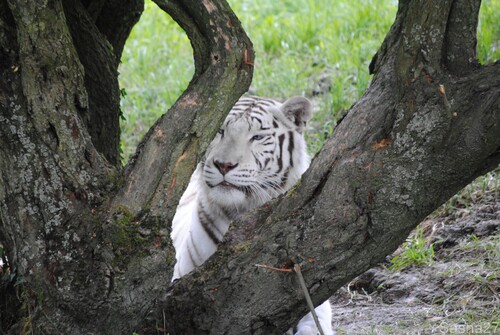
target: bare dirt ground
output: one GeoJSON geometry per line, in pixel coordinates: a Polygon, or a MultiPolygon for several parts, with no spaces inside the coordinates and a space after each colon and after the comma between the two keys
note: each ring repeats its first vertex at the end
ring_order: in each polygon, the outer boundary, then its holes
{"type": "MultiPolygon", "coordinates": [[[[477,192],[464,204],[459,204],[451,210],[442,207],[420,225],[426,244],[433,246],[434,255],[428,264],[409,267],[400,271],[390,269],[390,256],[387,262],[368,271],[337,292],[331,300],[333,304],[334,324],[337,334],[361,335],[374,334],[500,334],[500,200],[498,189],[477,192]]],[[[395,254],[404,253],[401,247],[395,254]]]]}

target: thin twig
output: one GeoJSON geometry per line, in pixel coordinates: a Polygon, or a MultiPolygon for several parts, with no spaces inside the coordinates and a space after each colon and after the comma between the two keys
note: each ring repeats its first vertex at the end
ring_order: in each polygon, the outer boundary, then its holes
{"type": "Polygon", "coordinates": [[[166,323],[165,310],[162,310],[163,318],[163,332],[165,333],[167,332],[166,323]]]}
{"type": "Polygon", "coordinates": [[[271,270],[283,272],[290,272],[295,271],[299,280],[299,282],[304,293],[305,298],[316,325],[318,329],[320,335],[324,335],[323,329],[320,324],[313,304],[311,299],[303,277],[301,269],[299,264],[294,264],[293,270],[287,267],[279,268],[274,267],[269,265],[261,264],[254,264],[255,266],[271,270]]]}
{"type": "Polygon", "coordinates": [[[307,288],[304,279],[302,275],[301,269],[299,264],[294,264],[294,270],[296,273],[299,280],[299,282],[303,291],[309,308],[317,327],[319,331],[320,335],[324,335],[324,333],[320,324],[313,304],[307,288]]]}

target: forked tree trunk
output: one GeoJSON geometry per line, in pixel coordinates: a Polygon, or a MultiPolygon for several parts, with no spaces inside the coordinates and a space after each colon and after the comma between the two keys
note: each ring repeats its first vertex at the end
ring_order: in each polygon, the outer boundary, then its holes
{"type": "Polygon", "coordinates": [[[394,24],[371,65],[374,80],[364,96],[354,105],[312,163],[299,185],[286,195],[238,220],[231,228],[226,242],[202,269],[170,285],[174,255],[168,232],[176,204],[194,167],[230,107],[251,83],[253,47],[226,2],[213,0],[171,1],[155,0],[158,5],[173,16],[190,37],[194,50],[196,73],[188,88],[174,106],[151,129],[128,166],[122,172],[118,166],[118,91],[116,68],[127,35],[142,10],[142,1],[46,1],[35,5],[28,1],[0,0],[0,241],[7,251],[13,276],[11,285],[0,290],[0,330],[18,334],[20,329],[52,334],[156,334],[159,328],[173,334],[265,334],[282,332],[306,311],[295,275],[259,268],[253,264],[275,265],[300,263],[315,304],[322,302],[341,286],[391,253],[423,218],[471,180],[500,163],[500,63],[480,67],[475,58],[475,37],[480,0],[401,0],[394,24]]]}
{"type": "Polygon", "coordinates": [[[83,1],[49,0],[38,3],[0,0],[0,107],[0,241],[8,253],[12,281],[1,289],[0,329],[16,333],[22,329],[36,333],[63,334],[129,334],[134,331],[155,333],[161,311],[155,304],[170,283],[174,256],[169,237],[169,223],[180,195],[196,162],[232,105],[250,84],[253,54],[252,47],[237,19],[224,1],[167,1],[159,4],[173,16],[189,34],[195,51],[196,73],[188,89],[168,114],[158,121],[148,134],[126,170],[119,169],[119,92],[117,78],[117,67],[126,38],[143,10],[142,0],[117,1],[91,0],[83,1]]]}

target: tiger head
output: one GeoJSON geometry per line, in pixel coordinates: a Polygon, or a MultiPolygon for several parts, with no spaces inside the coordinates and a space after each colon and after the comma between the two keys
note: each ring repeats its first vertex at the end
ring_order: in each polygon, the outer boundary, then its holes
{"type": "Polygon", "coordinates": [[[312,113],[311,103],[304,97],[293,97],[281,104],[273,100],[254,97],[242,97],[230,112],[207,151],[203,165],[203,178],[209,201],[220,206],[227,213],[239,213],[261,205],[292,187],[308,167],[309,161],[303,134],[307,122],[310,118],[312,113]]]}

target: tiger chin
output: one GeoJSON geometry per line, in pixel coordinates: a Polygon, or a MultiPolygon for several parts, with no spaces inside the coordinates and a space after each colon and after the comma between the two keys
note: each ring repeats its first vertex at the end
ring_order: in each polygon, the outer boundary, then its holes
{"type": "MultiPolygon", "coordinates": [[[[179,278],[204,263],[216,250],[231,222],[242,213],[259,206],[287,191],[295,184],[310,164],[303,133],[312,113],[312,104],[304,97],[293,97],[282,103],[269,99],[245,96],[238,101],[229,113],[214,139],[209,146],[203,161],[199,163],[180,201],[172,223],[172,238],[176,253],[176,262],[172,280],[179,278]]],[[[310,313],[301,319],[294,329],[289,330],[286,334],[315,335],[318,331],[310,313]]],[[[333,334],[331,327],[331,304],[327,301],[315,309],[325,335],[333,334]]]]}

